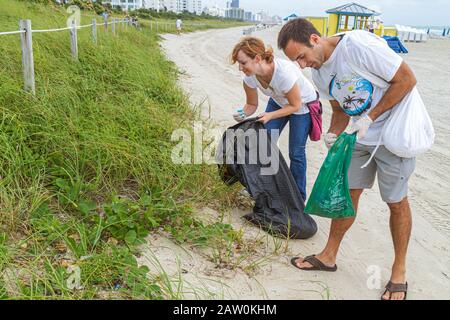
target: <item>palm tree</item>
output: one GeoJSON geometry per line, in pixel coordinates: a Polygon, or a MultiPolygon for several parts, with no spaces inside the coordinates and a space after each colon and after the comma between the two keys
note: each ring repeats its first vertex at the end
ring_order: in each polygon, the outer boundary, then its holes
{"type": "Polygon", "coordinates": [[[352,96],[348,95],[348,96],[344,98],[344,102],[343,103],[344,109],[350,109],[351,106],[349,105],[353,105],[353,107],[357,107],[358,106],[354,103],[358,101],[355,96],[352,96]]]}

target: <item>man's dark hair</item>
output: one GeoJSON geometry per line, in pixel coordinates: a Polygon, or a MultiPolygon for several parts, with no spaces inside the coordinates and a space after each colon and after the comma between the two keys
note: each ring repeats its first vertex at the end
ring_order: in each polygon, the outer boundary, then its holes
{"type": "Polygon", "coordinates": [[[320,32],[316,29],[312,23],[305,19],[297,18],[286,23],[282,28],[279,34],[278,39],[278,45],[279,49],[285,49],[287,45],[290,40],[303,44],[309,47],[312,47],[310,41],[310,35],[315,34],[321,36],[320,32]]]}

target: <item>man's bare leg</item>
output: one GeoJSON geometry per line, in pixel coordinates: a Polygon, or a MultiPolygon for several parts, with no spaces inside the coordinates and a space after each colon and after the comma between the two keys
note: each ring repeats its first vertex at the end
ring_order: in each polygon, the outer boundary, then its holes
{"type": "MultiPolygon", "coordinates": [[[[388,204],[390,211],[390,226],[395,252],[395,259],[392,267],[392,271],[390,281],[397,284],[402,284],[406,283],[406,262],[407,250],[411,234],[412,224],[411,210],[409,204],[408,199],[404,198],[401,202],[393,204],[388,204]]],[[[382,298],[388,300],[403,300],[406,294],[402,293],[391,293],[387,292],[382,298]]]]}
{"type": "MultiPolygon", "coordinates": [[[[341,243],[343,238],[354,222],[356,217],[341,219],[333,219],[331,225],[329,237],[326,246],[320,254],[316,255],[316,258],[326,265],[332,267],[335,265],[338,252],[341,243]]],[[[355,190],[350,190],[350,194],[352,199],[352,203],[356,213],[357,211],[360,197],[364,189],[357,189],[355,190]]],[[[313,266],[309,262],[305,262],[301,259],[296,260],[296,265],[301,268],[309,268],[313,266]]]]}

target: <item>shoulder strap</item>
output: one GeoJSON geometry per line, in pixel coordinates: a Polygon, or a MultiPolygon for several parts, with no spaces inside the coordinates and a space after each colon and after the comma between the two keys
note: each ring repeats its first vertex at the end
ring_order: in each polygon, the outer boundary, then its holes
{"type": "MultiPolygon", "coordinates": [[[[388,88],[391,85],[383,79],[376,75],[361,68],[353,63],[348,52],[347,44],[347,40],[346,42],[342,43],[347,62],[353,70],[357,72],[358,74],[378,87],[384,89],[388,88]]],[[[348,40],[348,36],[347,34],[347,38],[348,40]]]]}

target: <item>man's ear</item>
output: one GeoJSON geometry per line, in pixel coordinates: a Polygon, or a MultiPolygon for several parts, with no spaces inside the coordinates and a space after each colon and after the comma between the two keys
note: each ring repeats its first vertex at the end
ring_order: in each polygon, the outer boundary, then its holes
{"type": "Polygon", "coordinates": [[[260,63],[262,61],[262,57],[258,55],[256,55],[254,59],[254,60],[256,63],[260,63]]]}
{"type": "Polygon", "coordinates": [[[316,34],[312,34],[310,37],[310,44],[313,46],[318,44],[320,40],[320,36],[316,34]]]}

